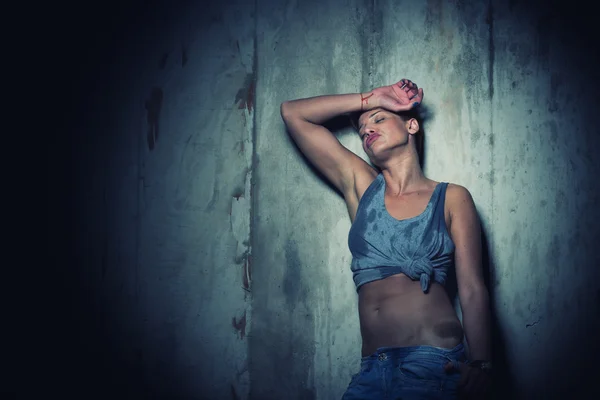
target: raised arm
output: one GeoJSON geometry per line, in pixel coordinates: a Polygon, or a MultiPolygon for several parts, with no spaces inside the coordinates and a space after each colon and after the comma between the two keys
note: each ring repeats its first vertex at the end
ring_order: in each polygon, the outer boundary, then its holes
{"type": "Polygon", "coordinates": [[[378,88],[366,93],[358,93],[320,96],[283,102],[281,106],[281,114],[290,135],[303,153],[332,184],[345,196],[354,190],[355,174],[362,172],[373,173],[374,169],[362,159],[344,147],[331,132],[322,125],[326,121],[341,114],[364,111],[379,107],[394,111],[408,110],[421,101],[423,96],[423,90],[418,88],[408,80],[404,79],[394,84],[378,88]]]}
{"type": "Polygon", "coordinates": [[[311,162],[339,191],[345,195],[353,189],[354,173],[355,169],[367,169],[371,167],[359,157],[344,147],[330,131],[321,124],[336,116],[361,110],[361,94],[355,93],[353,94],[327,95],[284,102],[281,106],[281,114],[290,135],[303,153],[311,162]]]}

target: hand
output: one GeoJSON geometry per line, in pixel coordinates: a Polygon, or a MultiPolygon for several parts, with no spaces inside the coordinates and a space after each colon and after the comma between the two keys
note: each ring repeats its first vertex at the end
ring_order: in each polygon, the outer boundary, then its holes
{"type": "MultiPolygon", "coordinates": [[[[484,399],[489,398],[490,394],[489,392],[491,385],[491,378],[488,373],[478,368],[470,366],[464,363],[459,362],[458,372],[460,372],[460,378],[458,384],[458,389],[460,398],[469,399],[469,400],[484,399]]],[[[451,361],[444,366],[446,372],[452,372],[456,370],[451,361]]]]}
{"type": "Polygon", "coordinates": [[[416,84],[407,79],[403,79],[392,85],[384,86],[374,89],[371,93],[374,101],[370,102],[370,108],[381,107],[394,112],[411,110],[410,109],[417,106],[422,102],[423,96],[423,90],[418,88],[416,84]]]}

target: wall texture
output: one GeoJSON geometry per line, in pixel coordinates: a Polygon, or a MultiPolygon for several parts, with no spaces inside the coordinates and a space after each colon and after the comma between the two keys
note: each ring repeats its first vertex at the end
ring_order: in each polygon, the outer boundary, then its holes
{"type": "MultiPolygon", "coordinates": [[[[57,286],[62,296],[55,312],[60,327],[55,351],[71,366],[47,375],[52,392],[100,397],[119,394],[198,399],[339,399],[359,365],[360,339],[347,239],[350,222],[341,196],[306,162],[286,134],[278,109],[281,101],[323,94],[363,91],[408,77],[425,89],[426,120],[425,173],[432,179],[466,185],[475,199],[484,232],[485,267],[493,308],[497,398],[530,398],[596,390],[590,379],[597,372],[600,259],[594,245],[600,233],[599,191],[593,177],[600,172],[596,118],[600,100],[596,84],[598,51],[590,39],[594,30],[584,9],[535,2],[308,0],[303,1],[239,0],[207,5],[202,2],[135,2],[125,6],[99,7],[75,26],[87,45],[81,49],[64,40],[59,42],[70,68],[67,105],[58,114],[64,130],[54,151],[67,158],[50,173],[66,173],[53,195],[54,221],[67,232],[59,238],[50,236],[55,264],[69,265],[57,286]]],[[[349,127],[331,123],[342,143],[365,158],[358,140],[349,127]]],[[[72,38],[73,29],[60,38],[72,38]]],[[[20,386],[20,392],[38,389],[20,386]]]]}

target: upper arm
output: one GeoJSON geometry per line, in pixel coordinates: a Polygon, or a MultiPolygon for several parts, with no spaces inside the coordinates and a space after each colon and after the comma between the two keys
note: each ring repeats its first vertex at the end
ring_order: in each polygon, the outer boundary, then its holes
{"type": "Polygon", "coordinates": [[[461,297],[484,287],[482,263],[481,228],[475,205],[471,195],[467,189],[459,185],[452,185],[448,188],[450,211],[450,215],[451,223],[450,234],[455,245],[455,266],[459,296],[461,297]]]}
{"type": "Polygon", "coordinates": [[[293,115],[286,115],[284,104],[283,102],[281,109],[281,114],[289,133],[302,152],[319,171],[344,195],[353,190],[355,173],[357,170],[372,168],[362,159],[342,145],[334,135],[326,128],[321,125],[315,124],[293,115]]]}

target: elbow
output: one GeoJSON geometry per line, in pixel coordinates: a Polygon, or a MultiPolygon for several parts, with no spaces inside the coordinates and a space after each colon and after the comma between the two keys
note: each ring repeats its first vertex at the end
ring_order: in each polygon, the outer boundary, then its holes
{"type": "Polygon", "coordinates": [[[286,124],[286,125],[290,122],[301,117],[300,111],[296,104],[294,100],[288,100],[281,103],[280,109],[280,113],[282,118],[286,124]]]}
{"type": "Polygon", "coordinates": [[[296,124],[296,122],[298,115],[294,108],[291,101],[286,101],[281,103],[280,110],[281,117],[286,127],[287,132],[291,135],[295,129],[293,128],[296,124]]]}
{"type": "Polygon", "coordinates": [[[283,101],[285,102],[281,103],[280,109],[280,113],[283,120],[285,121],[290,118],[291,114],[290,106],[290,102],[288,101],[283,101]]]}
{"type": "Polygon", "coordinates": [[[290,111],[291,106],[289,101],[284,101],[286,102],[281,103],[280,110],[281,117],[283,121],[286,128],[287,133],[292,136],[292,131],[291,127],[293,116],[291,109],[290,111]]]}
{"type": "Polygon", "coordinates": [[[459,296],[461,305],[476,303],[481,304],[489,304],[489,294],[487,289],[483,283],[479,285],[472,285],[466,288],[459,289],[459,296]]]}

